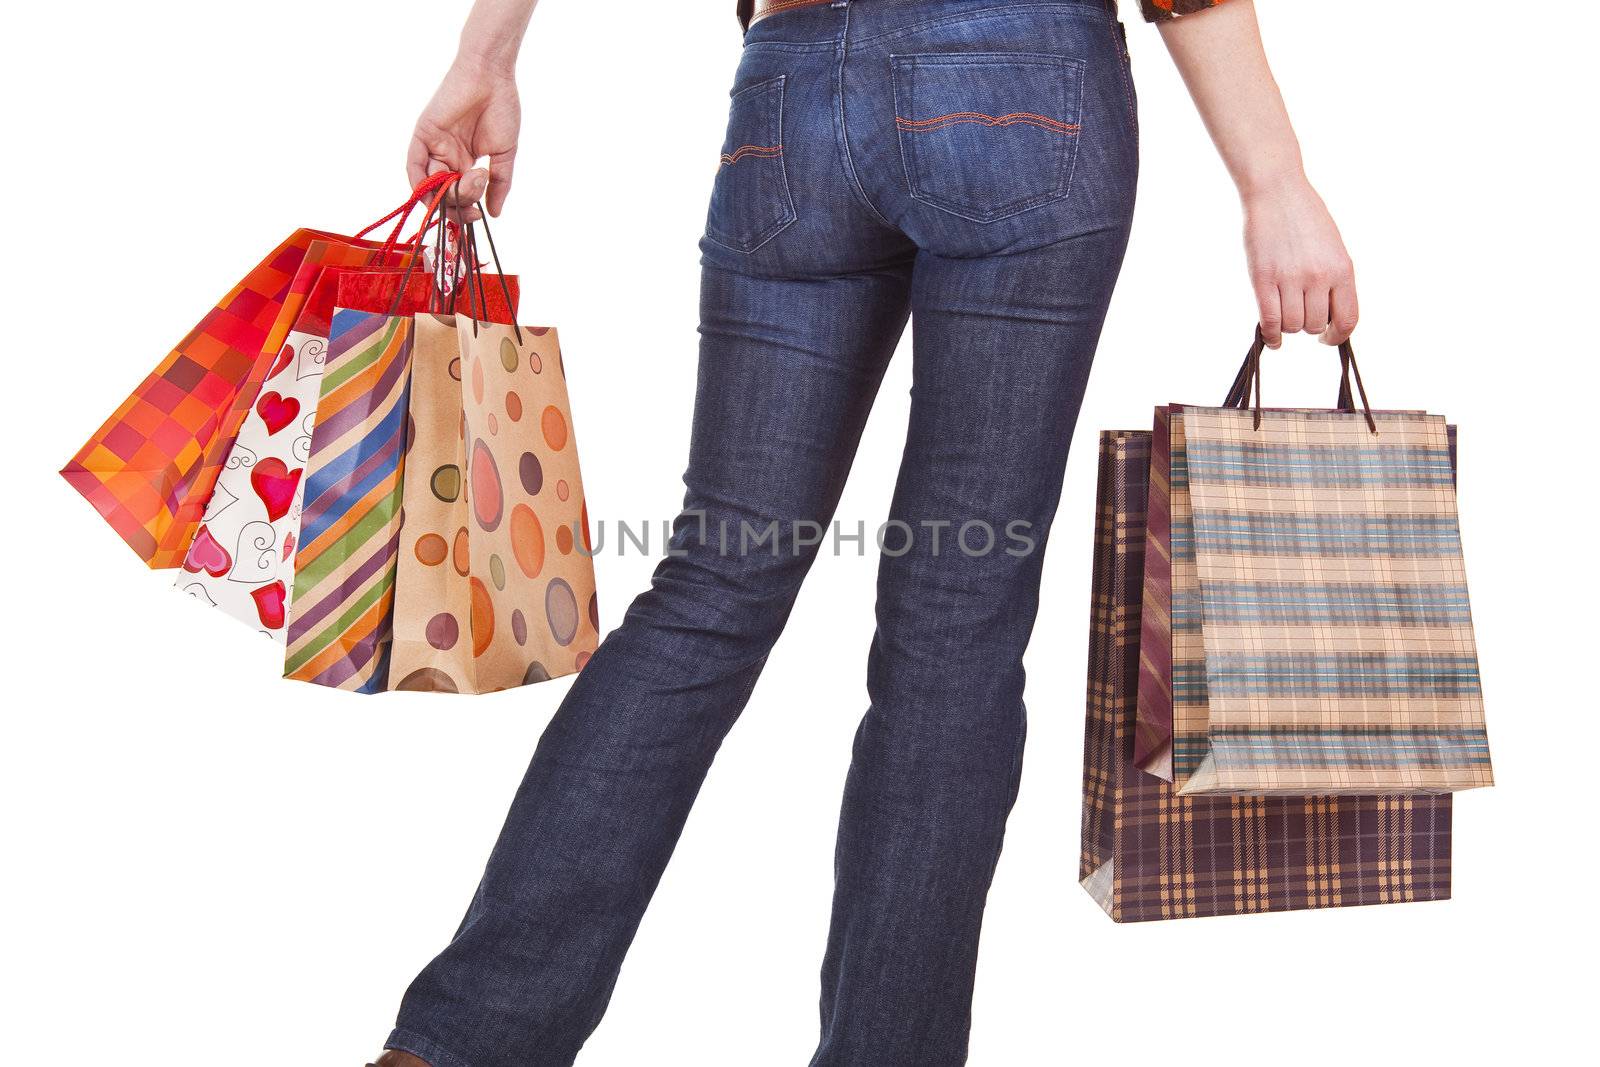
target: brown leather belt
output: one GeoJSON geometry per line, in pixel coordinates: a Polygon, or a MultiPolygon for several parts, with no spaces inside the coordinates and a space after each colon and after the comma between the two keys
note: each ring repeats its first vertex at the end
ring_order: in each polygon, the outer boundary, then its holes
{"type": "Polygon", "coordinates": [[[739,0],[739,15],[742,23],[746,27],[766,17],[786,11],[828,3],[833,0],[739,0]]]}
{"type": "MultiPolygon", "coordinates": [[[[769,16],[791,10],[835,2],[835,0],[738,0],[738,13],[741,24],[747,29],[753,23],[769,16]]],[[[1116,9],[1115,0],[1106,0],[1107,5],[1114,13],[1116,9]]],[[[1169,6],[1158,3],[1155,6],[1169,6]]]]}

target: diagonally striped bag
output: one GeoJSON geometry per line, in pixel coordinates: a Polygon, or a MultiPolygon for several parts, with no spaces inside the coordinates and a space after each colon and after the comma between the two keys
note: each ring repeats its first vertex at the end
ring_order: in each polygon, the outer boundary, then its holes
{"type": "Polygon", "coordinates": [[[1153,492],[1166,498],[1153,511],[1140,682],[1140,766],[1173,781],[1181,794],[1336,794],[1445,792],[1493,784],[1456,512],[1452,437],[1444,419],[1418,412],[1356,412],[1347,383],[1356,363],[1347,344],[1340,351],[1346,382],[1339,411],[1263,410],[1259,405],[1259,337],[1224,408],[1173,406],[1158,418],[1153,492]],[[1256,407],[1246,408],[1253,383],[1256,407]]]}
{"type": "Polygon", "coordinates": [[[340,310],[334,314],[305,486],[285,663],[285,677],[362,692],[382,692],[386,682],[401,495],[413,324],[412,316],[340,310]]]}

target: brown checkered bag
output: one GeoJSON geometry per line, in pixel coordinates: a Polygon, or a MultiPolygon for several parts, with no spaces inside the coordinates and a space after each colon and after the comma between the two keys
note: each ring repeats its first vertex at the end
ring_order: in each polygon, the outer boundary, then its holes
{"type": "Polygon", "coordinates": [[[1172,785],[1138,769],[1133,764],[1151,433],[1112,431],[1101,435],[1089,665],[1080,884],[1118,922],[1443,899],[1450,896],[1451,796],[1179,796],[1172,785]]]}

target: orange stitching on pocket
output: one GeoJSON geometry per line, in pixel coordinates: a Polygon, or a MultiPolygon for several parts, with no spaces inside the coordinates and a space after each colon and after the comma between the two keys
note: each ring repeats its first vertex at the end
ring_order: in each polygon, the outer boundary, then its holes
{"type": "Polygon", "coordinates": [[[731,165],[748,156],[768,159],[775,158],[782,154],[782,145],[768,146],[744,145],[731,154],[723,153],[720,157],[723,166],[731,165]]]}
{"type": "Polygon", "coordinates": [[[1014,112],[1001,116],[992,116],[984,113],[968,112],[957,112],[922,120],[912,120],[897,116],[895,120],[897,129],[918,132],[927,132],[950,125],[966,123],[979,124],[988,127],[1024,124],[1063,134],[1076,134],[1080,129],[1079,124],[1068,124],[1033,113],[1014,112]]]}

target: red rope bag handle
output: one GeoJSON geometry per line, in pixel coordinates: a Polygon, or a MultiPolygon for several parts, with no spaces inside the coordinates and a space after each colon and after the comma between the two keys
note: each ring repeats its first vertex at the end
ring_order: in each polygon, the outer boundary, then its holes
{"type": "Polygon", "coordinates": [[[389,213],[361,230],[355,235],[358,240],[365,237],[391,220],[397,220],[379,255],[380,259],[386,261],[389,256],[394,254],[405,224],[415,207],[431,194],[437,194],[424,219],[424,227],[406,243],[420,245],[420,240],[428,225],[428,221],[443,192],[461,180],[461,172],[443,171],[428,176],[419,182],[405,202],[389,213]]]}

